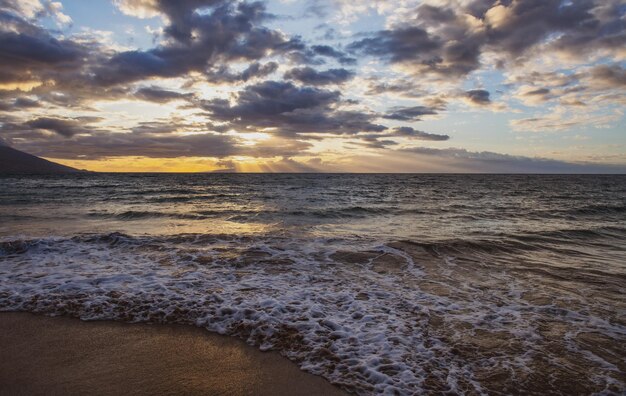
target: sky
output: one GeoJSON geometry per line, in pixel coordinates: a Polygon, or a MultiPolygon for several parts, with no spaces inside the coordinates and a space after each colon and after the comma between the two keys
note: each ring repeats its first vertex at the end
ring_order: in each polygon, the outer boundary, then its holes
{"type": "Polygon", "coordinates": [[[0,0],[0,143],[76,168],[116,172],[377,172],[625,173],[626,167],[626,0],[287,0],[259,1],[189,0],[0,0]]]}

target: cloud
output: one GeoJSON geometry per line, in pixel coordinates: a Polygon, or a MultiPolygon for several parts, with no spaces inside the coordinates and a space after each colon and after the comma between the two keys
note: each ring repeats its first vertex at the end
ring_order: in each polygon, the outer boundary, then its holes
{"type": "Polygon", "coordinates": [[[127,15],[136,17],[141,18],[149,18],[158,16],[161,12],[158,0],[113,0],[113,2],[120,11],[127,15]]]}
{"type": "Polygon", "coordinates": [[[556,97],[552,93],[551,88],[545,87],[540,87],[524,85],[519,88],[515,94],[517,98],[521,100],[525,105],[535,106],[546,102],[556,97]]]}
{"type": "Polygon", "coordinates": [[[491,104],[490,95],[489,91],[481,89],[477,89],[473,90],[465,91],[465,96],[471,104],[482,106],[491,104]]]}
{"type": "Polygon", "coordinates": [[[444,76],[461,77],[479,68],[480,64],[481,44],[481,36],[474,34],[463,18],[456,18],[441,35],[429,33],[430,27],[441,26],[441,22],[437,19],[433,20],[423,17],[418,6],[416,12],[420,18],[410,18],[421,22],[416,25],[405,24],[391,29],[376,32],[369,37],[354,42],[347,46],[349,50],[366,55],[379,57],[391,63],[402,65],[413,74],[428,73],[444,76]]]}
{"type": "Polygon", "coordinates": [[[626,87],[626,69],[618,64],[613,64],[609,65],[598,65],[591,68],[589,81],[596,87],[607,88],[622,88],[626,87]]]}
{"type": "Polygon", "coordinates": [[[328,45],[314,45],[311,47],[311,51],[320,56],[328,57],[336,59],[340,64],[345,65],[353,65],[357,63],[356,59],[347,55],[347,54],[332,47],[328,45]]]}
{"type": "Polygon", "coordinates": [[[335,84],[339,85],[345,83],[354,77],[355,73],[345,69],[331,69],[323,71],[318,71],[310,67],[305,67],[303,68],[295,68],[288,71],[284,74],[284,78],[298,81],[305,84],[314,85],[326,85],[335,84]]]}
{"type": "Polygon", "coordinates": [[[52,79],[67,70],[75,70],[81,66],[83,59],[87,56],[88,48],[81,44],[65,39],[56,39],[42,29],[16,17],[5,14],[0,11],[0,25],[10,28],[6,30],[0,28],[0,74],[0,83],[5,82],[36,81],[42,82],[48,79],[52,79]]]}
{"type": "Polygon", "coordinates": [[[36,119],[30,122],[20,130],[5,128],[9,133],[9,141],[14,147],[36,155],[64,159],[97,159],[117,157],[144,157],[157,158],[202,157],[224,158],[232,156],[243,156],[267,158],[278,157],[290,157],[304,153],[311,145],[310,143],[289,139],[274,138],[251,145],[240,137],[212,132],[198,132],[190,134],[180,134],[181,126],[169,128],[162,123],[140,124],[128,132],[112,132],[86,127],[79,127],[80,121],[36,119]],[[52,136],[33,134],[31,130],[39,128],[52,131],[56,134],[52,136]]]}
{"type": "MultiPolygon", "coordinates": [[[[401,158],[413,158],[416,168],[422,171],[435,172],[472,173],[553,173],[557,174],[568,173],[626,173],[626,166],[611,164],[579,163],[556,160],[538,157],[515,156],[485,151],[481,152],[474,152],[463,149],[453,148],[439,149],[420,147],[395,150],[401,158]]],[[[416,171],[410,167],[405,167],[409,171],[416,171]]]]}
{"type": "Polygon", "coordinates": [[[546,95],[550,93],[550,89],[546,88],[539,88],[524,93],[524,95],[529,96],[542,96],[546,95]]]}
{"type": "Polygon", "coordinates": [[[492,53],[511,63],[517,62],[521,57],[532,55],[532,51],[556,51],[575,58],[584,59],[601,51],[612,56],[622,53],[626,42],[626,30],[622,19],[626,11],[617,1],[596,0],[565,2],[558,0],[515,0],[504,2],[491,2],[480,0],[474,0],[457,4],[453,2],[437,6],[428,4],[422,4],[407,12],[393,28],[374,32],[368,37],[353,42],[348,47],[351,51],[384,59],[390,63],[402,65],[416,75],[422,73],[453,77],[463,77],[481,67],[481,56],[485,53],[492,53]]]}
{"type": "Polygon", "coordinates": [[[579,127],[587,125],[591,125],[595,128],[606,128],[623,117],[623,112],[619,109],[614,110],[604,109],[602,112],[591,114],[579,111],[572,111],[562,105],[547,113],[541,113],[531,117],[522,118],[511,120],[510,124],[513,130],[524,132],[545,132],[564,131],[568,129],[579,127]]]}
{"type": "Polygon", "coordinates": [[[41,117],[27,122],[26,126],[31,128],[50,131],[65,137],[71,137],[86,130],[82,128],[80,121],[75,119],[68,119],[41,117]]]}
{"type": "MultiPolygon", "coordinates": [[[[195,1],[173,2],[164,0],[156,2],[140,2],[142,9],[149,7],[157,9],[168,18],[169,24],[164,31],[169,40],[165,44],[146,51],[135,50],[117,53],[101,66],[95,69],[95,82],[105,86],[127,83],[156,77],[169,78],[183,76],[191,72],[206,73],[207,79],[215,76],[223,81],[224,73],[213,74],[210,69],[235,61],[255,61],[275,53],[283,53],[304,47],[296,39],[290,40],[281,32],[263,27],[260,23],[269,17],[261,3],[234,3],[223,1],[195,1]],[[203,7],[210,7],[210,13],[201,13],[195,12],[203,7]]],[[[253,64],[246,74],[242,74],[241,79],[245,80],[253,75],[268,74],[275,68],[272,64],[261,71],[260,66],[253,64]]]]}
{"type": "Polygon", "coordinates": [[[236,119],[256,121],[266,116],[269,120],[273,117],[291,113],[297,110],[314,108],[327,106],[338,101],[340,97],[339,91],[332,91],[309,87],[297,87],[290,82],[266,81],[255,85],[248,86],[237,94],[237,104],[232,106],[226,101],[219,99],[206,102],[204,107],[213,113],[213,116],[220,120],[231,121],[236,119]]]}
{"type": "Polygon", "coordinates": [[[0,111],[17,111],[26,109],[30,109],[42,106],[37,100],[31,99],[27,97],[19,97],[13,100],[4,101],[0,101],[0,111]]]}
{"type": "Polygon", "coordinates": [[[365,142],[364,144],[356,143],[358,145],[364,145],[369,148],[380,149],[384,149],[390,146],[394,146],[399,144],[394,138],[402,138],[410,140],[429,141],[433,142],[440,141],[446,141],[450,139],[449,135],[436,134],[424,132],[410,127],[397,127],[381,133],[371,133],[358,135],[359,139],[365,142]]]}
{"type": "Polygon", "coordinates": [[[0,35],[0,53],[3,58],[11,61],[13,65],[27,66],[41,64],[56,64],[76,61],[81,55],[80,47],[71,41],[61,41],[50,37],[42,36],[32,36],[24,34],[9,32],[2,32],[0,35]]]}
{"type": "Polygon", "coordinates": [[[15,14],[23,18],[34,20],[35,19],[45,17],[50,17],[54,19],[58,26],[64,26],[72,24],[72,19],[67,15],[62,12],[63,6],[61,2],[56,2],[48,0],[41,1],[37,0],[0,0],[0,10],[6,12],[15,14]]]}
{"type": "Polygon", "coordinates": [[[103,132],[76,137],[70,141],[64,140],[48,140],[34,144],[22,144],[18,146],[36,155],[43,155],[54,158],[75,159],[97,159],[110,157],[133,156],[160,158],[191,157],[212,157],[221,158],[241,153],[236,146],[236,141],[233,137],[207,133],[182,136],[169,134],[161,135],[153,135],[138,133],[115,133],[103,132]]]}
{"type": "Polygon", "coordinates": [[[217,99],[199,102],[201,106],[208,112],[213,120],[229,123],[232,128],[241,131],[258,131],[268,129],[278,136],[301,136],[310,133],[345,134],[355,134],[361,132],[381,131],[387,128],[372,122],[378,115],[373,113],[345,110],[341,109],[342,102],[340,92],[305,86],[299,87],[289,82],[271,81],[267,81],[253,85],[249,85],[236,94],[234,105],[227,100],[217,99]]]}
{"type": "Polygon", "coordinates": [[[511,76],[510,81],[518,87],[513,93],[513,97],[527,106],[540,106],[532,115],[510,121],[511,128],[518,131],[549,132],[559,131],[586,126],[588,128],[603,128],[612,126],[623,117],[623,107],[626,103],[626,97],[623,93],[624,89],[624,69],[618,64],[610,63],[582,67],[569,72],[543,72],[535,71],[511,76]]]}
{"type": "Polygon", "coordinates": [[[407,137],[412,138],[417,140],[432,141],[445,141],[450,139],[449,135],[434,134],[416,130],[411,127],[398,127],[393,129],[393,133],[386,136],[403,137],[407,137]]]}
{"type": "MultiPolygon", "coordinates": [[[[500,0],[352,1],[318,0],[318,11],[335,7],[335,14],[355,18],[374,11],[380,16],[363,22],[385,19],[385,28],[366,33],[353,30],[366,24],[340,25],[327,21],[342,35],[293,37],[276,27],[280,25],[261,2],[214,0],[114,0],[121,13],[160,22],[158,42],[149,47],[135,48],[100,39],[104,33],[51,30],[50,17],[60,25],[70,23],[59,2],[32,0],[0,0],[0,128],[6,141],[37,153],[64,158],[123,156],[171,157],[196,155],[223,158],[235,155],[281,157],[285,166],[295,157],[326,146],[321,140],[341,137],[340,141],[395,154],[412,141],[442,142],[451,138],[446,134],[434,134],[398,124],[445,117],[446,108],[456,109],[460,101],[487,112],[505,109],[524,113],[509,122],[512,131],[562,131],[576,128],[613,126],[623,118],[626,56],[625,9],[621,0],[500,0]],[[119,99],[153,102],[134,103],[122,112],[107,113],[107,129],[98,125],[99,115],[119,99]],[[133,106],[163,110],[165,119],[134,113],[133,106]],[[266,136],[262,142],[244,138],[249,133],[266,136]],[[168,102],[185,101],[177,108],[168,102]]],[[[460,106],[461,111],[475,111],[467,106],[460,106]]],[[[472,155],[450,151],[459,157],[472,155]]],[[[451,158],[444,152],[436,158],[451,158]]]]}
{"type": "Polygon", "coordinates": [[[13,106],[16,108],[32,108],[39,107],[40,103],[36,100],[30,99],[26,97],[18,97],[14,102],[13,106]]]}
{"type": "Polygon", "coordinates": [[[367,90],[364,94],[368,95],[395,94],[403,97],[414,98],[420,98],[429,94],[427,90],[422,87],[419,83],[412,79],[398,79],[381,81],[379,78],[370,78],[368,81],[367,90]]]}
{"type": "Polygon", "coordinates": [[[193,95],[188,94],[184,94],[174,91],[166,90],[153,86],[141,88],[135,92],[135,96],[140,99],[160,103],[164,103],[175,100],[182,100],[191,98],[193,95]]]}
{"type": "MultiPolygon", "coordinates": [[[[254,165],[254,172],[296,173],[323,172],[329,170],[324,168],[322,161],[318,158],[312,158],[305,161],[299,160],[295,160],[291,158],[284,157],[278,160],[273,160],[257,161],[254,165]]],[[[248,168],[244,165],[232,160],[220,160],[214,164],[219,167],[214,173],[250,172],[250,168],[248,168]]]]}
{"type": "Polygon", "coordinates": [[[246,82],[253,79],[263,78],[275,72],[278,68],[278,63],[274,62],[269,62],[265,64],[262,64],[258,62],[254,62],[242,71],[234,74],[228,67],[223,65],[215,70],[209,70],[205,73],[209,82],[217,84],[229,83],[246,82]]]}
{"type": "Polygon", "coordinates": [[[438,112],[431,108],[423,106],[414,106],[412,107],[398,107],[391,109],[391,112],[384,115],[383,114],[383,118],[387,119],[405,121],[417,121],[421,120],[421,117],[425,115],[434,115],[438,112]]]}

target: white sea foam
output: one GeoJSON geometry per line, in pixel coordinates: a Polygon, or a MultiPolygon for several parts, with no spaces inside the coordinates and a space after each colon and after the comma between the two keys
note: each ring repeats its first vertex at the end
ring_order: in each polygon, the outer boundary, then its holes
{"type": "Polygon", "coordinates": [[[265,350],[275,348],[307,370],[358,393],[411,394],[420,392],[487,393],[491,385],[484,371],[509,373],[509,381],[540,369],[539,364],[560,364],[569,370],[578,358],[594,378],[603,378],[606,389],[624,389],[623,373],[615,362],[586,349],[576,340],[579,333],[594,333],[618,342],[626,341],[626,326],[606,315],[604,307],[568,289],[550,292],[550,301],[528,299],[526,294],[554,286],[549,282],[531,284],[539,280],[488,263],[432,254],[416,244],[359,244],[352,241],[312,239],[252,238],[188,235],[173,237],[132,237],[116,234],[22,241],[4,241],[0,253],[0,309],[39,312],[52,315],[69,314],[87,320],[106,319],[194,324],[222,334],[236,335],[265,350]]]}

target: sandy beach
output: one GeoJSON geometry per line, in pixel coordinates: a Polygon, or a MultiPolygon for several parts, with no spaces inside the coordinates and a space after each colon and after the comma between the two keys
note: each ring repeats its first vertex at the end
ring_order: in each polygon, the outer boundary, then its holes
{"type": "Polygon", "coordinates": [[[322,378],[300,371],[296,365],[274,352],[262,352],[235,338],[214,334],[202,329],[186,326],[166,325],[129,324],[101,321],[87,322],[65,317],[46,317],[23,313],[0,313],[0,395],[15,395],[129,394],[138,395],[188,394],[219,395],[338,395],[345,394],[322,378]]]}

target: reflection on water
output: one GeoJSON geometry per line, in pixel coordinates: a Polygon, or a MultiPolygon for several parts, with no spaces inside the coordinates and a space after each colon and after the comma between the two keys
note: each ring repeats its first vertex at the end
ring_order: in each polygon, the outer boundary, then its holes
{"type": "Polygon", "coordinates": [[[281,351],[304,369],[321,375],[355,393],[433,393],[616,394],[625,393],[626,357],[626,178],[622,176],[285,175],[83,175],[60,177],[0,178],[0,309],[71,315],[89,319],[186,323],[245,338],[252,344],[281,351]]]}
{"type": "MultiPolygon", "coordinates": [[[[32,233],[34,229],[66,233],[95,230],[161,234],[179,229],[201,232],[239,233],[246,230],[238,226],[252,224],[268,226],[270,231],[295,229],[318,235],[343,237],[352,234],[367,236],[401,238],[451,239],[461,236],[496,236],[527,232],[598,227],[618,224],[624,214],[625,176],[582,176],[464,175],[276,175],[248,174],[194,175],[91,175],[0,179],[0,216],[12,222],[1,231],[8,236],[19,232],[32,233]]],[[[253,228],[252,233],[262,232],[267,228],[253,228]]]]}

